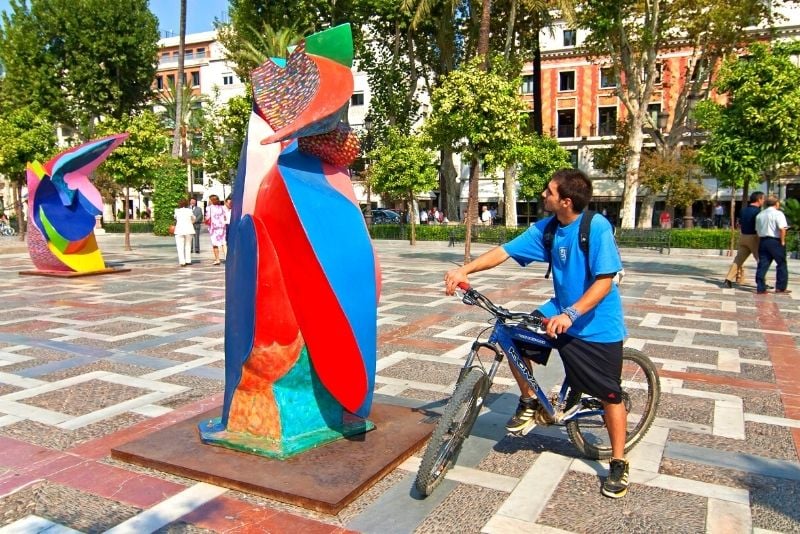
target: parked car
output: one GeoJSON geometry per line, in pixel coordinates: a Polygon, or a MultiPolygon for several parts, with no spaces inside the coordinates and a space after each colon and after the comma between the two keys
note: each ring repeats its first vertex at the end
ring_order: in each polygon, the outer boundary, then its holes
{"type": "Polygon", "coordinates": [[[395,211],[388,209],[372,209],[372,224],[399,224],[401,220],[400,214],[395,211]]]}

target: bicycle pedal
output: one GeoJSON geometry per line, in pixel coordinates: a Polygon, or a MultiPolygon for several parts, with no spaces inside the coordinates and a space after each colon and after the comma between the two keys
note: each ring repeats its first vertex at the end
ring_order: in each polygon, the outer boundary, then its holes
{"type": "Polygon", "coordinates": [[[508,435],[519,437],[523,437],[530,433],[537,425],[538,427],[537,422],[531,421],[531,423],[520,429],[515,431],[507,431],[508,435]]]}

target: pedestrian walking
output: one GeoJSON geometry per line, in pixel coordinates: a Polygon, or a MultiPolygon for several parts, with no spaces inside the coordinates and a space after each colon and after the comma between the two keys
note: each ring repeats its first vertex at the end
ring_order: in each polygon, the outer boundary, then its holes
{"type": "Polygon", "coordinates": [[[189,207],[192,211],[194,218],[194,228],[195,232],[193,236],[193,253],[200,253],[200,234],[203,218],[203,210],[197,205],[197,201],[194,197],[189,200],[189,207]]]}
{"type": "Polygon", "coordinates": [[[177,249],[179,266],[183,267],[192,263],[191,258],[193,238],[195,234],[194,224],[195,218],[192,211],[189,207],[189,201],[185,199],[181,199],[178,204],[178,208],[174,210],[175,226],[174,235],[177,249]]]}
{"type": "Polygon", "coordinates": [[[225,228],[226,222],[225,209],[217,195],[211,195],[209,198],[210,205],[206,208],[205,221],[206,225],[208,226],[214,259],[213,265],[220,265],[220,249],[222,249],[222,255],[224,258],[226,241],[225,228]]]}
{"type": "Polygon", "coordinates": [[[776,264],[776,294],[787,294],[791,292],[787,289],[788,281],[788,270],[786,262],[786,236],[788,225],[785,215],[779,209],[780,203],[776,197],[770,196],[765,200],[766,209],[759,213],[756,218],[756,230],[759,237],[759,256],[756,276],[757,294],[765,294],[767,290],[765,279],[770,266],[774,260],[776,264]]]}
{"type": "Polygon", "coordinates": [[[763,192],[757,191],[751,194],[749,198],[749,204],[741,212],[739,217],[740,225],[740,233],[737,253],[731,265],[723,283],[725,287],[731,288],[734,282],[740,285],[745,278],[745,272],[743,264],[751,254],[758,262],[759,254],[759,239],[756,229],[756,217],[761,212],[761,208],[764,203],[764,196],[763,192]]]}

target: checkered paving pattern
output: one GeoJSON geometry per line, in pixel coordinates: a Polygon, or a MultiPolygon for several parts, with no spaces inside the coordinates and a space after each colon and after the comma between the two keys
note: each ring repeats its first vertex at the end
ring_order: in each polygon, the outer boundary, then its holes
{"type": "MultiPolygon", "coordinates": [[[[730,258],[623,253],[627,274],[622,285],[629,338],[625,344],[647,353],[660,369],[662,393],[658,416],[647,437],[630,453],[632,486],[627,497],[613,502],[598,493],[608,465],[579,458],[561,427],[542,427],[523,438],[505,436],[504,423],[516,407],[518,391],[509,371],[502,368],[457,465],[432,496],[420,500],[411,489],[422,450],[334,517],[111,460],[110,448],[220,405],[224,374],[224,267],[212,267],[207,253],[193,266],[178,269],[172,240],[133,235],[134,251],[121,251],[121,236],[101,236],[100,245],[109,261],[133,269],[127,273],[75,279],[20,277],[16,272],[31,268],[26,254],[0,254],[0,451],[0,532],[72,531],[83,532],[227,531],[398,532],[800,532],[800,355],[796,340],[800,332],[800,267],[790,260],[790,296],[755,295],[755,287],[721,288],[730,258]]],[[[442,412],[470,343],[488,326],[485,313],[442,294],[443,273],[462,260],[463,251],[440,243],[376,242],[384,274],[380,308],[376,400],[442,412]]],[[[548,298],[552,290],[541,265],[523,269],[511,263],[470,278],[474,286],[512,310],[530,310],[548,298]]]]}

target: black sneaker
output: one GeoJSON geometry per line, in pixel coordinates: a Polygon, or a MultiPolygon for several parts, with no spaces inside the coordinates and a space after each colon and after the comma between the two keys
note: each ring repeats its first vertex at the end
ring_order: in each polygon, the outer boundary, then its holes
{"type": "Polygon", "coordinates": [[[530,399],[526,399],[520,398],[520,400],[515,415],[510,418],[506,425],[506,430],[511,433],[525,435],[536,426],[535,415],[539,405],[538,400],[534,398],[530,399]]]}
{"type": "Polygon", "coordinates": [[[725,279],[723,282],[723,286],[726,288],[732,288],[732,282],[729,280],[725,279]]]}
{"type": "Polygon", "coordinates": [[[612,459],[609,465],[609,473],[602,486],[601,492],[605,496],[612,498],[620,498],[626,495],[629,483],[628,481],[629,465],[626,460],[612,459]]]}

